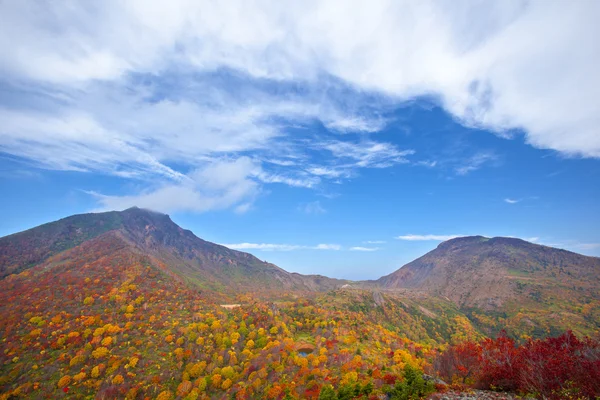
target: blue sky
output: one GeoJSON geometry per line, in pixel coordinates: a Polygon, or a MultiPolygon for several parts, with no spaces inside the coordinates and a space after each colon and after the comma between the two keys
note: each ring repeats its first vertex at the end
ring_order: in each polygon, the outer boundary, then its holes
{"type": "Polygon", "coordinates": [[[127,208],[134,205],[169,213],[174,221],[205,239],[249,252],[289,270],[352,279],[376,279],[434,248],[441,240],[460,235],[513,236],[600,257],[600,152],[599,53],[598,3],[584,1],[569,5],[545,2],[354,2],[335,6],[313,2],[215,4],[181,1],[167,3],[114,2],[58,4],[11,2],[0,4],[0,214],[0,236],[76,213],[127,208]]]}

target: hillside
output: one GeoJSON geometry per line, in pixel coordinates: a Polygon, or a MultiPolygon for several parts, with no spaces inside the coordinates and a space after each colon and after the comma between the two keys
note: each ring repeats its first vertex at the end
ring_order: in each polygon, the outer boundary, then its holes
{"type": "Polygon", "coordinates": [[[453,239],[442,243],[434,250],[411,262],[389,275],[380,278],[376,283],[383,288],[391,290],[404,289],[419,290],[433,296],[449,299],[464,310],[472,310],[494,316],[510,317],[519,314],[526,317],[519,324],[530,326],[532,333],[540,322],[544,322],[547,329],[578,329],[588,326],[590,333],[600,327],[600,315],[598,311],[600,296],[600,258],[588,257],[568,251],[540,245],[514,238],[473,236],[453,239]]]}
{"type": "Polygon", "coordinates": [[[252,290],[257,289],[315,291],[331,289],[343,285],[343,281],[316,275],[308,276],[288,272],[272,264],[261,261],[251,254],[233,250],[198,238],[193,233],[178,226],[167,215],[134,207],[121,212],[92,213],[72,216],[0,239],[0,278],[29,269],[65,252],[83,245],[93,246],[93,242],[109,236],[134,254],[143,255],[152,263],[201,288],[231,293],[241,290],[252,290]]]}

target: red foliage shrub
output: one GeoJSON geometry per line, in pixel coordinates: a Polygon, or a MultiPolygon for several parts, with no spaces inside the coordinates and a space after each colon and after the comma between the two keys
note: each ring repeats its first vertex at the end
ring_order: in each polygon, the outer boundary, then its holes
{"type": "Polygon", "coordinates": [[[434,366],[440,377],[448,383],[458,380],[460,381],[454,383],[465,383],[470,378],[474,378],[479,370],[482,348],[479,344],[471,342],[467,342],[449,347],[445,352],[440,355],[435,359],[434,366]]]}
{"type": "Polygon", "coordinates": [[[503,332],[497,339],[485,339],[480,344],[466,343],[451,347],[437,358],[434,365],[439,376],[448,379],[457,376],[462,377],[473,376],[477,387],[485,389],[492,388],[533,394],[549,399],[580,398],[595,398],[600,395],[600,341],[589,338],[578,339],[570,330],[559,337],[536,340],[530,340],[520,347],[503,332]]]}

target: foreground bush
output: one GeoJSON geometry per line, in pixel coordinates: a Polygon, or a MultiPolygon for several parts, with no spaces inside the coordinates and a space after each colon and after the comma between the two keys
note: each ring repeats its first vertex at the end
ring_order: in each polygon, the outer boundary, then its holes
{"type": "Polygon", "coordinates": [[[436,359],[434,366],[439,376],[450,382],[468,384],[479,388],[515,391],[549,399],[587,398],[594,399],[600,395],[600,341],[589,338],[579,339],[569,331],[558,337],[535,340],[531,340],[520,346],[504,334],[495,339],[486,339],[479,343],[464,343],[450,347],[436,359]]]}

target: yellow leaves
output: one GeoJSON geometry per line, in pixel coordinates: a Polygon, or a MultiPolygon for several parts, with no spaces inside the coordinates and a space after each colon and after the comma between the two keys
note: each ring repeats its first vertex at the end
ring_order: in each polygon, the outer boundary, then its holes
{"type": "Polygon", "coordinates": [[[215,320],[211,325],[211,330],[215,331],[221,328],[221,325],[219,320],[215,320]]]}
{"type": "Polygon", "coordinates": [[[352,371],[347,373],[342,377],[341,384],[343,385],[350,384],[354,383],[358,381],[358,374],[356,371],[352,371]]]}
{"type": "Polygon", "coordinates": [[[93,305],[95,300],[94,299],[92,296],[88,296],[83,300],[83,304],[87,306],[88,305],[93,305]]]}
{"type": "Polygon", "coordinates": [[[295,364],[298,366],[302,368],[307,368],[308,366],[308,359],[304,357],[296,356],[294,360],[295,364]]]}
{"type": "Polygon", "coordinates": [[[105,331],[106,330],[102,327],[103,328],[96,328],[93,333],[94,338],[95,337],[98,337],[104,335],[105,331]]]}
{"type": "Polygon", "coordinates": [[[114,377],[113,376],[112,383],[115,385],[119,385],[123,383],[124,383],[124,379],[122,375],[119,374],[114,377]]]}
{"type": "Polygon", "coordinates": [[[198,386],[198,390],[201,392],[204,392],[206,389],[207,383],[206,379],[199,379],[197,382],[198,386]]]}
{"type": "Polygon", "coordinates": [[[185,338],[181,337],[176,340],[176,344],[179,346],[183,345],[184,341],[184,339],[185,338]]]}
{"type": "Polygon", "coordinates": [[[97,349],[92,352],[92,356],[97,359],[100,358],[106,357],[109,353],[109,350],[105,347],[98,347],[97,349]]]}
{"type": "Polygon", "coordinates": [[[182,359],[184,354],[184,350],[181,348],[176,348],[173,353],[174,353],[177,359],[180,360],[182,359]]]}
{"type": "Polygon", "coordinates": [[[159,394],[156,399],[157,400],[172,400],[173,396],[172,392],[171,392],[167,390],[160,393],[159,394]]]}
{"type": "Polygon", "coordinates": [[[278,332],[278,327],[274,326],[269,330],[270,334],[276,335],[278,332]]]}
{"type": "Polygon", "coordinates": [[[131,314],[135,311],[135,306],[134,308],[133,304],[129,304],[126,308],[126,310],[125,308],[126,313],[131,314]]]}
{"type": "Polygon", "coordinates": [[[62,389],[62,388],[66,387],[70,384],[72,380],[71,376],[67,375],[66,375],[61,378],[60,379],[57,384],[58,388],[62,389]]]}
{"type": "Polygon", "coordinates": [[[101,346],[107,347],[111,345],[113,341],[112,337],[108,336],[103,339],[101,343],[103,345],[101,346]]]}
{"type": "Polygon", "coordinates": [[[73,380],[77,382],[80,382],[84,380],[82,379],[85,379],[87,375],[85,372],[81,372],[73,376],[73,380]]]}
{"type": "Polygon", "coordinates": [[[249,350],[250,349],[254,348],[255,342],[251,339],[247,341],[246,346],[249,350]]]}
{"type": "Polygon", "coordinates": [[[46,322],[43,318],[39,316],[35,316],[35,317],[30,318],[29,322],[40,327],[44,326],[46,323],[46,322]]]}
{"type": "Polygon", "coordinates": [[[203,345],[205,341],[204,337],[198,337],[196,341],[196,344],[199,345],[203,345]]]}
{"type": "Polygon", "coordinates": [[[189,369],[189,373],[190,377],[194,378],[198,378],[202,374],[208,364],[204,361],[202,361],[191,365],[193,366],[189,369]]]}
{"type": "Polygon", "coordinates": [[[86,357],[83,355],[77,355],[71,359],[69,364],[71,368],[72,367],[76,365],[81,364],[84,362],[85,362],[86,357]]]}
{"type": "Polygon", "coordinates": [[[233,383],[231,379],[227,379],[222,383],[221,387],[224,391],[225,390],[229,389],[232,385],[233,383]]]}
{"type": "Polygon", "coordinates": [[[30,337],[35,338],[39,337],[41,334],[42,330],[38,328],[39,329],[33,329],[29,334],[30,337]]]}
{"type": "Polygon", "coordinates": [[[221,375],[225,377],[226,378],[233,378],[235,374],[235,370],[230,366],[227,366],[221,369],[221,375]]]}
{"type": "Polygon", "coordinates": [[[138,362],[139,362],[139,358],[137,357],[131,357],[129,360],[129,364],[128,364],[131,368],[135,368],[138,362]]]}
{"type": "Polygon", "coordinates": [[[101,372],[99,367],[97,366],[95,366],[92,368],[91,375],[93,378],[97,378],[99,377],[101,372]]]}

